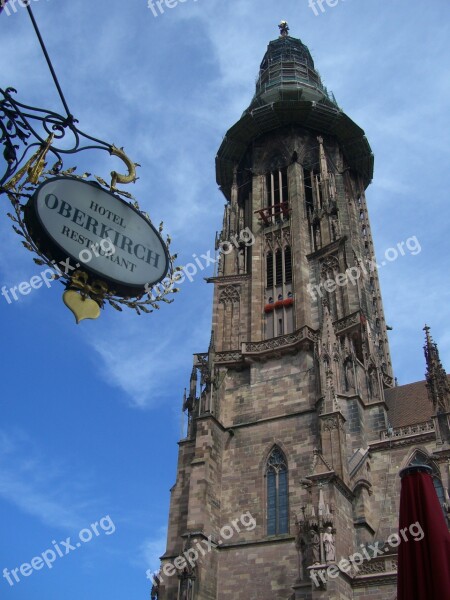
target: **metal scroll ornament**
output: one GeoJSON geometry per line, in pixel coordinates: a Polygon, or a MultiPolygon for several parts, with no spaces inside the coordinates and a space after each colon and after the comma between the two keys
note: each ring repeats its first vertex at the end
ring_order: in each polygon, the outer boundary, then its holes
{"type": "Polygon", "coordinates": [[[25,248],[36,255],[34,262],[39,265],[44,265],[53,271],[53,279],[60,281],[65,287],[64,302],[74,314],[77,323],[84,319],[96,319],[100,314],[100,309],[108,304],[120,312],[124,307],[132,309],[138,314],[150,313],[159,308],[160,302],[171,303],[169,295],[179,291],[174,285],[181,267],[175,267],[176,254],[170,252],[170,235],[162,240],[163,222],[155,229],[148,214],[142,211],[131,194],[118,188],[118,184],[127,184],[136,182],[136,168],[138,164],[131,161],[122,148],[109,144],[82,132],[77,128],[77,122],[72,116],[64,117],[56,113],[28,106],[17,101],[14,97],[15,89],[0,90],[0,141],[4,147],[3,155],[6,162],[6,169],[0,180],[0,193],[8,196],[13,210],[7,215],[13,222],[13,230],[22,237],[22,243],[25,248]],[[47,244],[40,229],[36,232],[27,216],[36,190],[46,182],[60,178],[93,184],[116,198],[118,203],[127,205],[150,225],[163,246],[166,262],[163,277],[168,284],[153,287],[129,288],[121,286],[84,265],[77,264],[76,268],[66,269],[55,246],[47,244]],[[64,159],[66,155],[75,154],[85,150],[104,150],[123,161],[127,172],[122,174],[112,170],[110,185],[101,177],[86,172],[77,176],[75,166],[64,169],[64,159]],[[53,156],[54,164],[48,169],[48,162],[53,156]],[[71,136],[72,144],[66,143],[71,136]]]}

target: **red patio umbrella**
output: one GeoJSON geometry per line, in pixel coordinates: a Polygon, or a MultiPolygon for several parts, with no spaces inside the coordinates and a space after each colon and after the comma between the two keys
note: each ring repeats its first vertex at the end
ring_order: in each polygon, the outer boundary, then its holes
{"type": "Polygon", "coordinates": [[[444,514],[436,493],[431,475],[432,469],[426,465],[417,465],[403,469],[400,473],[402,480],[400,501],[399,532],[400,542],[398,555],[397,600],[450,600],[450,535],[444,514]],[[423,531],[423,536],[418,534],[423,531]]]}

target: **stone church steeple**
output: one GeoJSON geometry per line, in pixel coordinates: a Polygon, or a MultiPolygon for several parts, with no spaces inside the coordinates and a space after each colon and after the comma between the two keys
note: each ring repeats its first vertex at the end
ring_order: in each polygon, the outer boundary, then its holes
{"type": "MultiPolygon", "coordinates": [[[[308,572],[314,562],[331,562],[334,555],[347,556],[374,538],[376,527],[376,509],[368,448],[389,428],[384,392],[393,386],[392,368],[365,191],[373,176],[373,155],[363,130],[346,115],[323,84],[310,53],[301,40],[290,36],[287,23],[281,22],[280,37],[270,42],[260,67],[255,94],[248,108],[227,132],[216,156],[216,179],[226,201],[221,232],[216,237],[216,249],[220,258],[216,275],[208,280],[214,287],[211,343],[208,352],[196,354],[189,388],[182,401],[189,420],[185,439],[180,440],[177,479],[172,491],[167,548],[161,563],[171,575],[162,572],[158,597],[162,600],[279,600],[326,598],[315,589],[308,572]],[[194,564],[177,560],[187,549],[198,554],[194,564]]],[[[355,598],[348,577],[327,582],[329,597],[355,598]]]]}
{"type": "Polygon", "coordinates": [[[434,420],[436,430],[440,444],[450,440],[450,384],[446,373],[441,362],[437,345],[433,340],[431,336],[429,327],[425,325],[424,330],[426,335],[426,339],[424,349],[427,367],[426,376],[426,386],[429,399],[433,407],[434,420]]]}

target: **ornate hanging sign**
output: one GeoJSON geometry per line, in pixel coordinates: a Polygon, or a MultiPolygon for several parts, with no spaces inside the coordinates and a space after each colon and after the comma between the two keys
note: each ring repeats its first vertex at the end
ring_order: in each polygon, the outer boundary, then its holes
{"type": "Polygon", "coordinates": [[[46,181],[39,186],[25,207],[25,221],[28,231],[41,252],[57,261],[67,261],[75,269],[83,268],[91,278],[101,278],[119,293],[125,296],[143,292],[166,276],[169,268],[169,253],[160,235],[149,221],[131,205],[94,183],[67,177],[56,177],[46,181]]]}
{"type": "Polygon", "coordinates": [[[13,213],[7,213],[14,223],[13,228],[21,236],[23,246],[38,256],[33,261],[54,271],[53,279],[61,281],[66,289],[63,296],[64,303],[73,311],[77,322],[98,317],[106,303],[121,312],[125,306],[139,313],[149,313],[158,308],[160,302],[171,303],[167,296],[178,291],[174,286],[176,273],[182,269],[174,265],[177,256],[170,253],[170,237],[162,238],[163,223],[156,229],[147,213],[143,212],[130,193],[118,188],[116,184],[128,184],[136,181],[136,164],[130,160],[123,150],[81,132],[72,117],[65,119],[59,115],[21,104],[14,99],[11,89],[0,92],[0,143],[4,144],[7,169],[0,181],[0,194],[5,193],[13,206],[13,213]],[[76,175],[76,167],[63,168],[63,156],[93,149],[103,149],[122,160],[129,172],[122,174],[112,170],[110,185],[102,177],[86,173],[76,175]],[[67,144],[64,149],[54,144],[69,132],[73,135],[74,145],[67,144]],[[160,291],[155,295],[153,286],[164,279],[172,283],[158,287],[160,291]],[[43,137],[33,125],[35,121],[41,124],[47,138],[43,137]],[[47,159],[52,155],[57,159],[52,168],[47,168],[47,159]],[[83,146],[83,138],[94,143],[83,146]],[[19,155],[21,145],[26,147],[19,155]],[[34,147],[34,154],[27,156],[34,147]],[[30,137],[36,141],[28,143],[30,137]]]}
{"type": "Polygon", "coordinates": [[[177,256],[170,254],[170,236],[162,240],[163,223],[155,230],[147,213],[143,212],[131,194],[118,188],[116,184],[127,184],[136,182],[136,163],[131,161],[124,150],[81,131],[68,106],[28,1],[26,7],[65,111],[65,115],[19,102],[14,88],[0,89],[0,142],[4,147],[5,171],[0,177],[0,195],[7,194],[14,211],[8,214],[16,233],[21,236],[24,247],[36,254],[35,263],[49,267],[44,272],[47,280],[60,280],[65,286],[63,301],[74,313],[77,323],[84,319],[98,317],[106,302],[120,312],[124,306],[144,314],[159,308],[159,302],[172,303],[166,296],[179,290],[173,286],[181,267],[173,266],[177,256]],[[112,170],[110,185],[101,177],[87,173],[75,175],[76,165],[64,170],[64,157],[88,150],[103,150],[123,161],[128,172],[123,174],[112,170]],[[152,286],[164,279],[165,283],[155,297],[152,286]],[[47,159],[53,156],[57,161],[47,170],[47,159]]]}

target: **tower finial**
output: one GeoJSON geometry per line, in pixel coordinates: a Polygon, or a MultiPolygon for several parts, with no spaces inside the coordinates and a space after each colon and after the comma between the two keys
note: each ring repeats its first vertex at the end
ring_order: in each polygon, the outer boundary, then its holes
{"type": "Polygon", "coordinates": [[[283,20],[282,20],[278,26],[280,30],[280,37],[288,37],[289,33],[289,27],[287,21],[283,20]]]}

